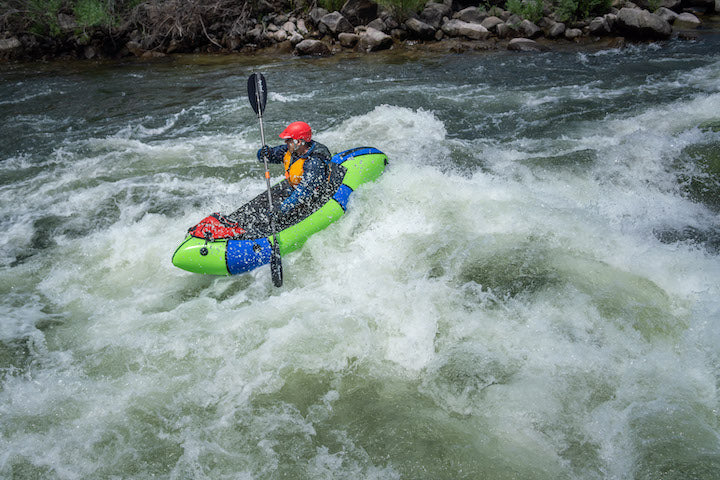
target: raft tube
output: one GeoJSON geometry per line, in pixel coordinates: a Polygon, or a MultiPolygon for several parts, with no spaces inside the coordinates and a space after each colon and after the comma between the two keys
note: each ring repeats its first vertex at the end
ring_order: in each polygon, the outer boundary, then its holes
{"type": "MultiPolygon", "coordinates": [[[[379,150],[371,147],[360,147],[333,155],[330,162],[332,177],[328,182],[327,191],[318,197],[314,205],[305,206],[302,214],[286,221],[280,220],[279,230],[275,236],[268,231],[267,206],[267,193],[264,192],[224,219],[231,219],[245,231],[236,238],[211,239],[188,235],[172,256],[172,264],[188,272],[215,275],[232,275],[244,273],[270,262],[273,241],[278,240],[281,256],[300,248],[310,236],[336,221],[345,213],[351,193],[361,184],[375,180],[382,174],[387,164],[387,156],[379,150]]],[[[291,190],[284,181],[273,187],[273,203],[278,204],[291,190]]]]}

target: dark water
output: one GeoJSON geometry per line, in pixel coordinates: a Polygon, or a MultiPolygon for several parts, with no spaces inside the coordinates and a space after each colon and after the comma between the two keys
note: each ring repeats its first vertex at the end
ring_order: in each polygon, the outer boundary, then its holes
{"type": "Polygon", "coordinates": [[[0,474],[5,478],[159,478],[594,479],[720,478],[719,384],[720,380],[720,196],[720,37],[708,34],[699,40],[582,53],[427,55],[393,53],[332,59],[185,57],[150,63],[4,65],[0,77],[0,474]],[[270,93],[264,122],[270,139],[294,119],[311,122],[317,139],[334,151],[369,144],[389,154],[391,166],[380,180],[357,191],[345,217],[284,259],[285,285],[273,289],[267,268],[233,278],[203,277],[174,269],[169,258],[189,227],[212,211],[228,212],[263,190],[262,166],[253,158],[260,141],[258,123],[246,100],[246,78],[257,69],[266,75],[270,93]]]}

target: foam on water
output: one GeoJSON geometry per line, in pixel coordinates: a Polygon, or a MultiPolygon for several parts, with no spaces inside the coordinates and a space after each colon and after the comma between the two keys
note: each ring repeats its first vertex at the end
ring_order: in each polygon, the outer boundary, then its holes
{"type": "MultiPolygon", "coordinates": [[[[719,85],[706,82],[670,101],[610,112],[598,119],[568,123],[561,135],[543,128],[532,112],[555,118],[554,103],[582,101],[570,86],[528,89],[519,84],[488,101],[488,84],[455,86],[454,93],[424,107],[388,99],[399,91],[394,83],[421,76],[385,66],[372,81],[381,100],[323,117],[315,136],[336,151],[365,144],[386,151],[391,163],[380,180],[354,191],[346,216],[283,259],[285,286],[272,288],[267,267],[233,278],[204,277],[175,270],[169,260],[187,228],[212,211],[227,212],[263,190],[262,168],[254,157],[258,140],[255,119],[228,102],[194,99],[165,113],[120,120],[83,138],[70,137],[54,145],[50,159],[15,151],[3,161],[28,170],[22,179],[0,189],[2,263],[0,345],[0,472],[7,476],[162,478],[656,478],[715,478],[720,462],[718,419],[720,260],[693,242],[663,243],[654,233],[659,226],[716,225],[718,214],[684,196],[678,187],[676,161],[686,147],[716,135],[696,127],[717,118],[719,85]],[[483,109],[469,118],[453,119],[463,101],[529,118],[501,125],[512,133],[493,136],[464,135],[464,126],[487,120],[483,109]],[[229,128],[230,118],[245,114],[245,127],[229,128]]],[[[316,99],[277,84],[270,100],[285,107],[308,107],[316,99]]],[[[430,99],[437,84],[412,86],[430,99]]],[[[594,64],[609,56],[588,54],[581,63],[594,64]]],[[[697,70],[713,79],[717,62],[697,70]]],[[[354,93],[335,92],[350,104],[354,93]]],[[[590,88],[589,99],[603,96],[590,88]]]]}

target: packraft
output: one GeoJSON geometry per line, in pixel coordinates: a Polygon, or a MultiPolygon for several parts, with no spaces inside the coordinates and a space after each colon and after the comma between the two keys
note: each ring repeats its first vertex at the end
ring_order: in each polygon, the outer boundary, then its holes
{"type": "MultiPolygon", "coordinates": [[[[361,184],[375,180],[382,174],[387,164],[387,156],[377,148],[361,147],[342,152],[333,156],[328,164],[328,178],[324,185],[306,202],[298,206],[289,214],[276,217],[274,233],[270,228],[267,192],[263,192],[229,215],[213,213],[189,229],[186,238],[176,250],[172,258],[173,265],[190,272],[217,275],[231,275],[243,273],[270,262],[273,242],[278,242],[280,254],[285,255],[300,248],[310,236],[338,220],[346,211],[351,194],[361,184]]],[[[292,186],[285,180],[273,186],[271,192],[274,204],[279,204],[292,193],[292,186]]]]}

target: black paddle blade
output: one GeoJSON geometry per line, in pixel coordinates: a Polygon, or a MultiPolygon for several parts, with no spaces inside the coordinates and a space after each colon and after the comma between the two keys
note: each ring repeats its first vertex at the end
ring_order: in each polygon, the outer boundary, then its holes
{"type": "Polygon", "coordinates": [[[283,278],[281,258],[279,250],[279,246],[275,238],[273,238],[272,252],[271,259],[271,274],[273,283],[275,287],[281,287],[283,283],[283,278]]]}
{"type": "Polygon", "coordinates": [[[248,95],[251,106],[257,115],[262,115],[266,106],[267,96],[267,87],[265,77],[260,73],[253,73],[248,79],[248,95]]]}

